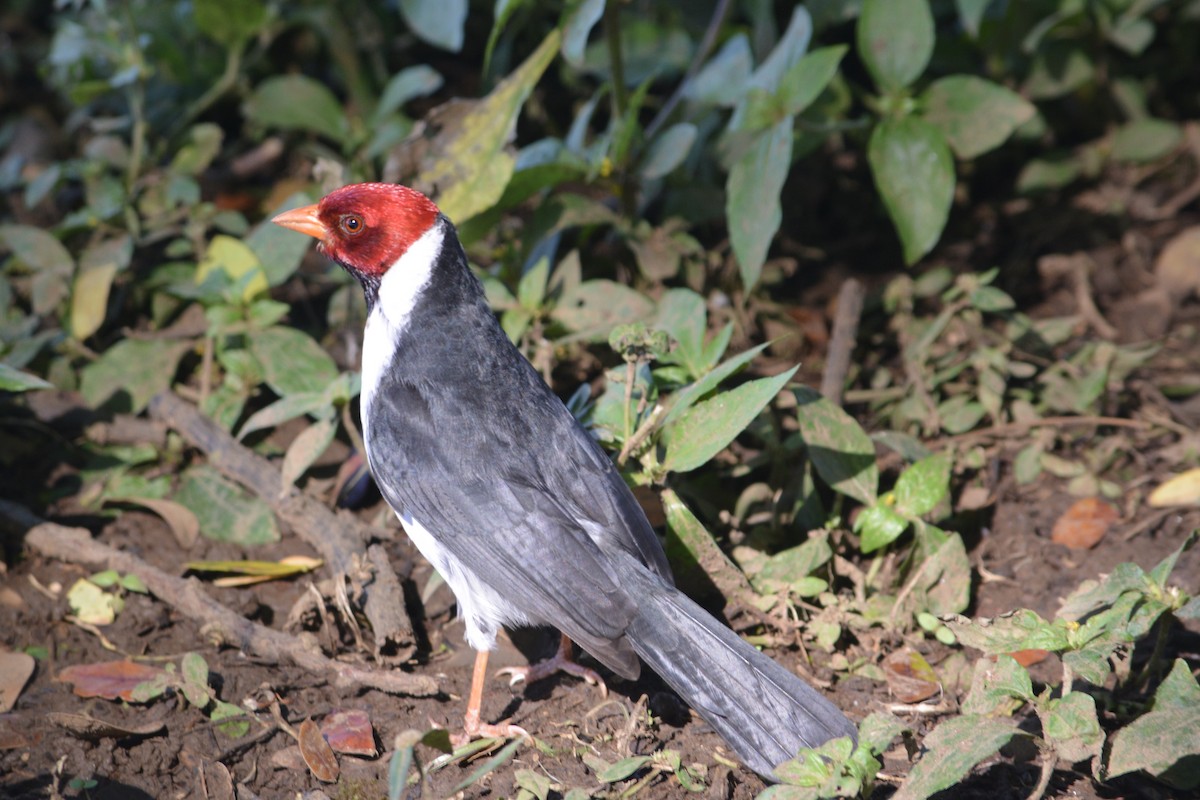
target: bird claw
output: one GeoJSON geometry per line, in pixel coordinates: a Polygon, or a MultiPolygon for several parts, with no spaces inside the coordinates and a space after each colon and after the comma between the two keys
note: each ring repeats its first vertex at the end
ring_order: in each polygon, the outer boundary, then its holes
{"type": "Polygon", "coordinates": [[[464,721],[464,730],[460,733],[452,735],[450,739],[452,745],[456,750],[479,738],[495,738],[508,739],[519,737],[532,740],[532,736],[524,729],[519,726],[508,723],[488,724],[468,719],[464,721]]]}
{"type": "Polygon", "coordinates": [[[556,673],[561,672],[575,676],[598,688],[603,698],[607,698],[607,687],[603,679],[598,673],[571,660],[560,656],[556,656],[532,665],[507,667],[496,672],[496,677],[508,675],[510,688],[522,682],[529,684],[542,680],[556,673]]]}

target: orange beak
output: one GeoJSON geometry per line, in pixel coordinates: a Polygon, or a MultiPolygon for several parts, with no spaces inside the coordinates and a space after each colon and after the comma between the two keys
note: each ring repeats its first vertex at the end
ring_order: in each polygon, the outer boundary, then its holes
{"type": "Polygon", "coordinates": [[[273,218],[272,222],[279,225],[311,236],[321,241],[326,240],[328,233],[328,229],[321,221],[318,214],[318,203],[284,212],[273,218]]]}

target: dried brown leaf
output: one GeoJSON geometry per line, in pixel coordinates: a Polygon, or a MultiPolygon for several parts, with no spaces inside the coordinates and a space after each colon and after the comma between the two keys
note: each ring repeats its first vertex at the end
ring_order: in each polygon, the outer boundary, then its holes
{"type": "Polygon", "coordinates": [[[378,754],[372,726],[367,712],[359,709],[340,709],[334,711],[325,718],[320,727],[321,733],[335,752],[359,756],[374,757],[378,754]]]}
{"type": "Polygon", "coordinates": [[[1104,536],[1110,527],[1120,516],[1114,505],[1095,497],[1081,499],[1075,503],[1055,522],[1051,537],[1053,542],[1075,549],[1088,549],[1095,546],[1104,536]]]}
{"type": "Polygon", "coordinates": [[[941,689],[934,671],[922,655],[908,648],[903,648],[888,655],[882,664],[889,689],[898,700],[904,703],[916,703],[930,698],[941,689]]]}
{"type": "Polygon", "coordinates": [[[127,701],[133,701],[132,693],[134,688],[142,683],[156,679],[166,673],[160,668],[124,660],[91,664],[75,665],[65,668],[58,673],[57,680],[73,684],[73,692],[80,697],[101,697],[112,700],[121,699],[127,701]]]}
{"type": "Polygon", "coordinates": [[[0,652],[0,713],[5,713],[11,710],[15,704],[23,688],[35,669],[35,661],[29,654],[13,652],[0,652]]]}
{"type": "Polygon", "coordinates": [[[119,738],[133,736],[148,736],[162,731],[166,725],[161,721],[154,721],[133,725],[102,720],[85,714],[54,712],[47,712],[46,720],[81,739],[96,740],[106,738],[119,738]]]}
{"type": "Polygon", "coordinates": [[[300,724],[298,732],[298,743],[302,757],[313,775],[319,780],[326,783],[336,782],[340,772],[339,766],[335,755],[329,744],[323,737],[317,724],[310,719],[306,719],[300,724]]]}

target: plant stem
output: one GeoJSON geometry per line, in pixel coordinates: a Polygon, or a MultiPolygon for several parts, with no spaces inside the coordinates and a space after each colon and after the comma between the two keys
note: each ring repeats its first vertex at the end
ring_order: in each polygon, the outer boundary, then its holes
{"type": "Polygon", "coordinates": [[[632,399],[634,384],[636,380],[637,361],[628,361],[626,365],[626,374],[624,402],[624,439],[628,442],[633,433],[632,422],[632,399]]]}
{"type": "Polygon", "coordinates": [[[242,47],[240,43],[227,49],[225,68],[223,73],[217,80],[203,95],[188,106],[175,127],[175,133],[180,132],[218,100],[236,84],[241,65],[242,55],[242,47]]]}
{"type": "Polygon", "coordinates": [[[616,121],[623,117],[628,106],[628,90],[625,82],[620,34],[620,0],[607,0],[604,13],[604,31],[610,59],[610,70],[613,87],[613,116],[616,121]]]}
{"type": "Polygon", "coordinates": [[[645,130],[645,137],[647,141],[651,140],[658,131],[663,126],[682,98],[683,94],[692,80],[699,71],[714,46],[730,7],[730,0],[718,0],[703,37],[682,79],[674,91],[645,130]]]}

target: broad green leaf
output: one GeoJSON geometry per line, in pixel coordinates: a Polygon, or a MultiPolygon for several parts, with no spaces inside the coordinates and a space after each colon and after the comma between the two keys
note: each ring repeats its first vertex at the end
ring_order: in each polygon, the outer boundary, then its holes
{"type": "Polygon", "coordinates": [[[728,107],[735,105],[744,98],[747,84],[751,78],[753,61],[749,40],[744,33],[739,32],[728,39],[722,47],[689,82],[685,84],[684,97],[697,103],[728,107]]]}
{"type": "Polygon", "coordinates": [[[345,145],[350,133],[348,121],[340,103],[330,90],[321,83],[304,75],[293,74],[271,77],[259,84],[245,103],[243,110],[248,119],[266,127],[313,132],[341,145],[345,145]]]}
{"type": "Polygon", "coordinates": [[[801,435],[805,443],[808,456],[822,479],[837,491],[869,506],[876,503],[878,478],[874,444],[856,420],[841,408],[811,389],[803,388],[795,391],[798,404],[797,411],[801,435]]]}
{"type": "Polygon", "coordinates": [[[1105,737],[1098,721],[1095,699],[1085,692],[1073,691],[1061,698],[1048,701],[1042,718],[1044,734],[1064,761],[1073,763],[1100,756],[1105,737]]]}
{"type": "Polygon", "coordinates": [[[113,622],[124,606],[122,599],[116,594],[106,591],[96,584],[84,578],[79,578],[67,592],[67,600],[73,614],[82,622],[94,625],[107,625],[113,622]]]}
{"type": "Polygon", "coordinates": [[[441,49],[457,53],[462,49],[464,38],[464,30],[468,9],[468,0],[399,0],[399,7],[404,20],[415,35],[424,41],[441,49]]]}
{"type": "Polygon", "coordinates": [[[244,709],[234,704],[216,699],[214,708],[210,713],[210,717],[222,734],[231,738],[239,738],[244,736],[249,732],[251,723],[244,709]]]}
{"type": "Polygon", "coordinates": [[[291,195],[278,207],[271,212],[245,236],[244,242],[255,255],[269,285],[274,286],[280,285],[293,275],[300,265],[312,242],[310,237],[299,235],[270,221],[275,215],[312,202],[310,195],[301,192],[291,195]]]}
{"type": "Polygon", "coordinates": [[[847,50],[846,46],[840,45],[818,49],[806,54],[783,75],[778,86],[777,95],[782,114],[787,117],[792,117],[804,111],[822,92],[837,73],[838,67],[847,50]]]}
{"type": "Polygon", "coordinates": [[[1037,51],[1022,90],[1025,96],[1035,101],[1054,99],[1073,92],[1093,80],[1096,68],[1091,56],[1082,44],[1073,42],[1052,43],[1037,51]]]}
{"type": "Polygon", "coordinates": [[[1013,721],[977,715],[963,715],[948,719],[937,726],[922,742],[926,752],[914,766],[898,791],[892,796],[893,800],[922,800],[961,781],[973,767],[993,755],[1010,740],[1017,731],[1013,721]]]}
{"type": "Polygon", "coordinates": [[[293,328],[273,327],[257,333],[249,341],[251,350],[263,368],[265,382],[280,397],[304,393],[321,393],[338,375],[338,370],[332,358],[311,337],[293,328]]]}
{"type": "Polygon", "coordinates": [[[427,65],[421,64],[399,70],[388,82],[380,96],[372,118],[377,124],[414,98],[428,95],[440,89],[444,82],[442,75],[427,65]]]}
{"type": "Polygon", "coordinates": [[[1161,119],[1147,118],[1128,123],[1120,128],[1114,133],[1111,146],[1111,151],[1113,158],[1123,161],[1138,163],[1153,161],[1166,156],[1178,145],[1183,136],[1182,129],[1175,123],[1161,119]]]}
{"type": "Polygon", "coordinates": [[[194,0],[194,16],[196,27],[219,45],[229,49],[239,49],[267,23],[267,8],[257,0],[194,0]]]}
{"type": "Polygon", "coordinates": [[[649,756],[634,756],[622,759],[613,764],[607,769],[597,774],[596,778],[603,783],[612,783],[621,781],[630,777],[652,760],[649,756]]]}
{"type": "Polygon", "coordinates": [[[544,256],[522,275],[518,284],[517,299],[520,306],[525,310],[531,312],[539,312],[544,301],[549,277],[550,262],[548,257],[544,256]]]}
{"type": "Polygon", "coordinates": [[[1026,163],[1018,175],[1016,185],[1018,192],[1025,194],[1062,188],[1079,178],[1083,172],[1083,163],[1072,153],[1060,153],[1044,158],[1035,158],[1026,163]]]}
{"type": "Polygon", "coordinates": [[[1146,18],[1136,18],[1124,14],[1111,29],[1106,32],[1110,41],[1131,55],[1141,55],[1153,40],[1156,32],[1155,24],[1146,18]]]}
{"type": "Polygon", "coordinates": [[[871,553],[895,541],[909,526],[910,522],[884,503],[880,502],[861,511],[855,519],[854,531],[861,534],[861,549],[863,553],[871,553]]]}
{"type": "Polygon", "coordinates": [[[747,292],[757,285],[771,243],[782,221],[780,195],[790,167],[792,148],[792,121],[788,119],[778,123],[768,130],[755,134],[753,142],[731,167],[726,184],[726,208],[731,244],[738,261],[743,286],[747,292]]]}
{"type": "Polygon", "coordinates": [[[767,558],[760,569],[753,577],[755,586],[765,593],[775,591],[781,586],[788,586],[806,577],[825,564],[832,558],[833,553],[826,536],[818,535],[810,538],[800,545],[786,549],[767,558]]]}
{"type": "Polygon", "coordinates": [[[214,123],[201,123],[193,126],[189,132],[189,141],[178,150],[172,160],[170,168],[171,172],[191,176],[197,176],[204,172],[219,153],[224,134],[222,128],[214,123]]]}
{"type": "Polygon", "coordinates": [[[39,377],[14,368],[4,363],[0,363],[0,391],[19,392],[51,388],[53,385],[39,377]]]}
{"type": "Polygon", "coordinates": [[[599,279],[580,283],[563,293],[551,314],[552,318],[580,336],[599,339],[607,339],[608,334],[615,326],[647,319],[654,314],[654,302],[644,295],[629,287],[614,281],[599,279]]]}
{"type": "Polygon", "coordinates": [[[779,392],[795,372],[797,367],[777,376],[755,380],[697,404],[683,414],[663,431],[662,442],[666,450],[662,465],[664,469],[677,472],[686,472],[700,467],[731,443],[779,392]]]}
{"type": "Polygon", "coordinates": [[[976,661],[971,688],[963,703],[963,714],[984,714],[992,716],[1010,713],[1024,703],[1035,699],[1032,680],[1027,670],[1010,655],[1001,653],[994,661],[983,659],[976,661]]]}
{"type": "Polygon", "coordinates": [[[487,97],[472,103],[456,121],[455,127],[439,136],[437,157],[418,175],[417,183],[426,187],[437,187],[439,194],[437,200],[442,212],[453,220],[464,221],[494,205],[501,197],[514,171],[515,159],[505,148],[512,137],[520,109],[548,66],[552,62],[561,42],[561,32],[555,29],[529,58],[495,87],[487,97]]]}
{"type": "Polygon", "coordinates": [[[948,454],[942,453],[924,458],[905,469],[897,481],[894,491],[897,508],[901,513],[911,517],[918,517],[929,513],[949,494],[949,487],[951,460],[948,454]]]}
{"type": "Polygon", "coordinates": [[[139,413],[154,395],[168,388],[174,376],[179,360],[189,347],[190,343],[164,339],[142,340],[127,339],[119,342],[104,352],[99,359],[84,367],[81,377],[80,389],[86,402],[94,408],[110,402],[115,396],[117,407],[129,413],[139,413]]]}
{"type": "Polygon", "coordinates": [[[683,365],[692,377],[702,376],[706,365],[703,360],[704,338],[707,328],[707,312],[704,298],[692,290],[684,288],[676,288],[667,291],[659,301],[657,318],[653,326],[668,333],[678,344],[676,351],[671,354],[672,360],[683,365]]]}
{"type": "Polygon", "coordinates": [[[946,223],[954,194],[955,176],[953,159],[945,139],[937,129],[920,119],[908,117],[898,120],[884,120],[877,125],[869,141],[868,157],[877,188],[902,241],[905,261],[911,265],[931,250],[937,242],[946,223]]]}
{"type": "Polygon", "coordinates": [[[687,157],[697,137],[697,129],[695,125],[685,122],[673,125],[662,131],[649,146],[639,167],[639,171],[643,179],[652,180],[666,176],[680,166],[687,157]]]}
{"type": "Polygon", "coordinates": [[[581,68],[584,64],[584,56],[589,34],[604,12],[605,0],[571,0],[564,11],[563,28],[562,54],[565,60],[574,67],[581,68]]]}
{"type": "Polygon", "coordinates": [[[209,668],[203,657],[194,652],[189,652],[184,655],[181,662],[181,674],[185,680],[201,685],[207,686],[209,678],[209,668]]]}
{"type": "Polygon", "coordinates": [[[1165,780],[1181,788],[1190,789],[1200,784],[1200,778],[1194,762],[1200,751],[1200,689],[1186,662],[1177,658],[1168,677],[1155,693],[1153,710],[1137,718],[1114,735],[1107,765],[1107,777],[1113,777],[1140,769],[1165,780]],[[1185,759],[1189,760],[1191,768],[1176,770],[1171,769],[1185,759]]]}
{"type": "Polygon", "coordinates": [[[902,89],[913,83],[924,71],[932,55],[935,37],[934,22],[928,0],[864,0],[857,25],[856,36],[859,55],[879,88],[887,92],[902,89]]]}
{"type": "Polygon", "coordinates": [[[740,370],[770,345],[769,342],[757,346],[727,360],[694,382],[674,394],[669,400],[670,408],[662,423],[664,427],[678,418],[681,414],[714,389],[723,381],[740,370]]]}
{"type": "Polygon", "coordinates": [[[969,36],[973,39],[978,36],[982,20],[985,12],[993,0],[954,0],[958,12],[960,23],[969,36]]]}
{"type": "Polygon", "coordinates": [[[33,310],[36,314],[45,315],[53,312],[67,295],[69,283],[75,268],[75,262],[63,244],[51,234],[32,226],[7,224],[0,226],[0,243],[9,249],[18,262],[33,274],[32,299],[33,310]]]}
{"type": "MultiPolygon", "coordinates": [[[[962,538],[956,533],[945,535],[932,526],[917,525],[918,535],[922,530],[930,531],[945,537],[921,563],[919,579],[913,586],[925,595],[925,604],[928,610],[937,615],[958,613],[966,609],[970,601],[971,577],[971,567],[962,538]]],[[[923,545],[927,553],[938,539],[926,540],[923,545]]]]}
{"type": "Polygon", "coordinates": [[[336,419],[330,418],[316,421],[297,436],[287,450],[280,468],[282,482],[288,486],[294,484],[312,464],[328,447],[337,431],[336,419]]]}
{"type": "Polygon", "coordinates": [[[268,281],[256,252],[240,239],[218,233],[210,242],[204,257],[197,265],[195,280],[197,285],[202,284],[211,273],[218,270],[223,272],[235,283],[242,282],[242,300],[248,302],[268,290],[268,281]]]}
{"type": "Polygon", "coordinates": [[[199,520],[201,533],[210,539],[235,543],[244,546],[254,546],[278,541],[280,537],[271,509],[260,500],[251,496],[225,478],[213,468],[206,466],[196,466],[185,471],[174,499],[191,510],[199,520]]]}
{"type": "Polygon", "coordinates": [[[1036,108],[1021,96],[1003,86],[972,75],[953,75],[934,81],[922,96],[922,118],[940,130],[958,157],[964,159],[973,159],[999,146],[1021,125],[1033,118],[1036,108]]]}
{"type": "Polygon", "coordinates": [[[1042,649],[1057,653],[1068,648],[1069,639],[1065,624],[1047,621],[1031,610],[1021,609],[1009,614],[990,619],[981,618],[977,622],[957,615],[943,621],[961,643],[989,654],[1001,654],[1030,649],[1042,649]]]}
{"type": "Polygon", "coordinates": [[[118,272],[128,267],[133,253],[132,237],[127,234],[122,234],[116,237],[102,241],[89,247],[81,256],[72,291],[71,304],[72,335],[79,340],[86,339],[98,330],[105,319],[112,282],[118,272]]]}

